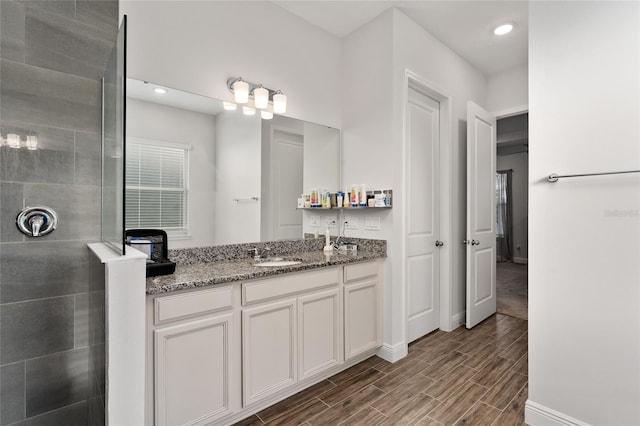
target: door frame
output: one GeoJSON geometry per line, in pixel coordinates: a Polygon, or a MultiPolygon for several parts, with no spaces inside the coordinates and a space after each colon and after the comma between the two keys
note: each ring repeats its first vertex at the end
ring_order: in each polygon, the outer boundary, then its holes
{"type": "MultiPolygon", "coordinates": [[[[441,249],[439,262],[440,272],[439,282],[440,296],[439,304],[440,310],[439,328],[444,331],[451,331],[459,325],[457,320],[451,319],[453,294],[453,251],[454,247],[453,234],[453,224],[451,218],[453,203],[453,189],[452,140],[453,130],[452,97],[432,82],[409,69],[405,69],[402,94],[402,170],[407,171],[408,131],[407,126],[409,93],[410,89],[416,90],[432,98],[440,103],[440,138],[439,142],[440,156],[439,160],[440,172],[440,201],[439,205],[440,225],[440,239],[446,243],[441,249]]],[[[402,200],[403,219],[402,224],[402,268],[401,273],[403,285],[403,302],[404,340],[407,344],[408,319],[407,315],[409,311],[407,293],[407,228],[408,200],[403,195],[402,200]]],[[[407,194],[407,173],[402,172],[402,194],[407,194]]]]}

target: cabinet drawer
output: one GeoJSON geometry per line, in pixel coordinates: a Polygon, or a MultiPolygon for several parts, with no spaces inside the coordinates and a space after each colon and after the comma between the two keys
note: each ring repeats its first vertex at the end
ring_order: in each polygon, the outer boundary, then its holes
{"type": "Polygon", "coordinates": [[[340,268],[331,268],[322,270],[284,275],[280,277],[256,281],[245,282],[242,286],[242,299],[243,305],[259,302],[287,295],[301,293],[316,289],[338,285],[340,277],[340,268]]]}
{"type": "Polygon", "coordinates": [[[232,307],[232,286],[224,286],[226,287],[202,290],[176,295],[156,298],[154,302],[155,308],[154,322],[156,325],[166,322],[192,316],[205,314],[227,309],[232,307]]]}
{"type": "Polygon", "coordinates": [[[378,262],[365,262],[367,263],[362,263],[350,265],[346,265],[344,268],[344,282],[347,283],[359,280],[370,277],[376,276],[378,273],[378,262]]]}

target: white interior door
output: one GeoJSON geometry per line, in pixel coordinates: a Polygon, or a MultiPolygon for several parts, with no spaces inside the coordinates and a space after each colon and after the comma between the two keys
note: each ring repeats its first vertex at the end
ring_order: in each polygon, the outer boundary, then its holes
{"type": "Polygon", "coordinates": [[[496,221],[496,118],[473,102],[469,101],[467,105],[467,236],[466,240],[467,250],[466,315],[466,327],[471,328],[496,312],[496,237],[495,233],[496,221]]]}
{"type": "Polygon", "coordinates": [[[414,89],[410,89],[407,108],[407,170],[407,193],[406,264],[408,320],[408,342],[412,341],[438,328],[439,322],[439,248],[436,244],[439,236],[439,147],[440,133],[439,102],[414,89]]]}
{"type": "Polygon", "coordinates": [[[303,234],[303,226],[302,211],[296,209],[298,199],[303,191],[303,136],[299,134],[275,129],[271,149],[271,163],[273,207],[274,229],[273,240],[300,238],[303,234]]]}

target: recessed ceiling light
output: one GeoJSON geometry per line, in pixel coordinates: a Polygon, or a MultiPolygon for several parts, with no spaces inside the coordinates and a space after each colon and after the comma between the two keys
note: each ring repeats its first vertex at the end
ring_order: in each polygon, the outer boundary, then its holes
{"type": "Polygon", "coordinates": [[[513,25],[511,24],[504,24],[499,26],[494,29],[494,34],[497,35],[504,35],[512,31],[513,29],[513,25]]]}
{"type": "Polygon", "coordinates": [[[167,92],[167,90],[163,88],[157,87],[155,89],[154,87],[154,92],[158,94],[166,94],[167,92]]]}

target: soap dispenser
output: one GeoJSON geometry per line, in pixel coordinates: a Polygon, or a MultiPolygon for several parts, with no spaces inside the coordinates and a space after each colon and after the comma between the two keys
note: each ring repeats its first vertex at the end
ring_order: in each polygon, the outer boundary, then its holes
{"type": "Polygon", "coordinates": [[[333,251],[333,247],[331,244],[330,240],[330,236],[329,225],[331,222],[327,222],[327,227],[325,233],[325,245],[323,251],[326,252],[331,252],[333,251]]]}

